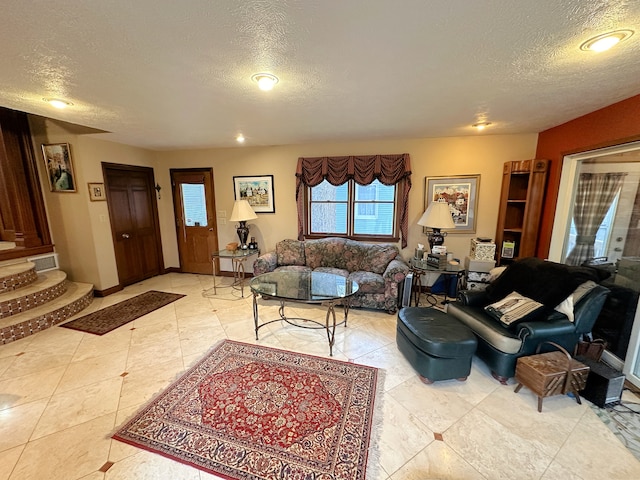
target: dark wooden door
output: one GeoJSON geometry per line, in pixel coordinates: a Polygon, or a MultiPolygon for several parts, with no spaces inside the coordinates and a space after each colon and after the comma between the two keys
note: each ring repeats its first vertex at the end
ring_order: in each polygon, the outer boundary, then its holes
{"type": "Polygon", "coordinates": [[[163,265],[157,206],[155,195],[153,169],[146,167],[138,167],[103,163],[103,170],[110,217],[120,286],[125,286],[162,273],[164,269],[163,265]]]}
{"type": "Polygon", "coordinates": [[[191,273],[212,274],[211,253],[218,250],[213,175],[212,169],[170,169],[172,184],[176,225],[181,271],[191,273]]]}

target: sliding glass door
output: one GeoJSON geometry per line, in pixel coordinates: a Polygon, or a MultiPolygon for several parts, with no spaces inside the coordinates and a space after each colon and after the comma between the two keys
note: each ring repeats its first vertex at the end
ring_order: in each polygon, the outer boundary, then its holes
{"type": "Polygon", "coordinates": [[[564,160],[558,201],[549,256],[550,260],[575,265],[590,264],[610,271],[612,275],[604,284],[611,289],[608,301],[594,328],[594,336],[606,338],[609,346],[604,359],[614,366],[623,370],[630,381],[640,387],[640,323],[637,308],[640,285],[640,141],[609,148],[567,156],[564,160]]]}

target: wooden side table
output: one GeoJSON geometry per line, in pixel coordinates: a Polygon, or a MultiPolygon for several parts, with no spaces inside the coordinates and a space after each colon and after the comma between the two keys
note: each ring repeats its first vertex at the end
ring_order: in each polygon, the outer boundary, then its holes
{"type": "Polygon", "coordinates": [[[522,386],[526,386],[538,396],[538,412],[542,412],[542,404],[544,397],[571,392],[575,396],[577,403],[581,404],[579,391],[584,389],[589,372],[589,367],[576,360],[561,346],[553,342],[542,342],[538,347],[535,355],[527,356],[518,358],[516,366],[515,378],[519,382],[514,392],[518,393],[522,386]],[[538,353],[543,343],[551,344],[561,350],[540,354],[538,353]]]}

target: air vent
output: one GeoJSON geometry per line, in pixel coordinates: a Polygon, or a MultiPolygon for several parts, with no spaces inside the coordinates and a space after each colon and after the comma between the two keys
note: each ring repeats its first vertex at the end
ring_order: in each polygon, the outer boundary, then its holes
{"type": "Polygon", "coordinates": [[[34,263],[36,272],[44,272],[57,269],[59,268],[57,254],[52,252],[51,254],[42,255],[34,257],[27,258],[27,261],[34,263]]]}

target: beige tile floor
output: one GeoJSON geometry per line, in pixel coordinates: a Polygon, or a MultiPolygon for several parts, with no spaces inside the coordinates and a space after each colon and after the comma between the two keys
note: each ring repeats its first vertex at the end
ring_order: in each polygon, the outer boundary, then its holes
{"type": "MultiPolygon", "coordinates": [[[[0,347],[0,480],[84,479],[89,480],[144,479],[201,480],[218,478],[165,458],[110,439],[111,433],[218,341],[226,338],[254,343],[251,297],[234,297],[229,289],[219,290],[217,296],[203,296],[203,290],[212,286],[211,277],[173,273],[136,284],[117,294],[94,301],[89,310],[95,310],[151,289],[187,294],[181,299],[101,337],[57,327],[0,347]]],[[[526,389],[514,395],[514,384],[504,386],[492,379],[482,362],[476,359],[467,382],[445,381],[429,386],[422,384],[395,346],[395,316],[384,313],[352,309],[347,329],[339,327],[334,353],[335,358],[375,366],[385,370],[382,426],[379,430],[379,454],[376,470],[368,476],[372,480],[473,479],[558,479],[569,480],[640,479],[640,464],[599,420],[584,400],[582,407],[566,395],[545,399],[542,414],[536,411],[536,398],[526,389]]],[[[277,322],[261,329],[258,344],[325,356],[329,353],[323,331],[304,330],[277,322]]],[[[323,308],[295,305],[291,308],[301,316],[324,318],[323,308]]],[[[260,314],[267,318],[277,318],[276,302],[261,302],[260,314]]]]}

